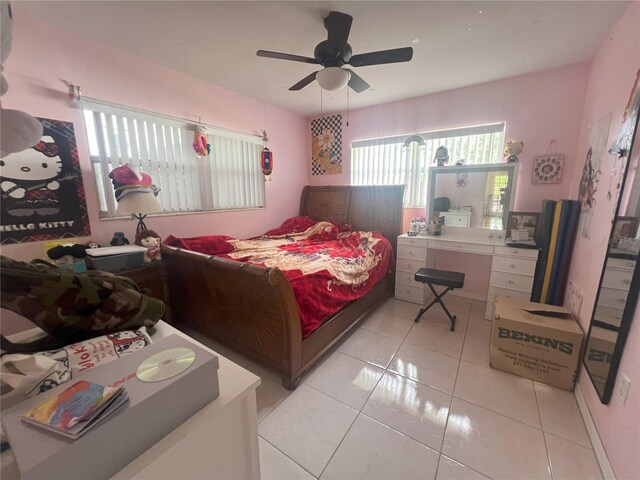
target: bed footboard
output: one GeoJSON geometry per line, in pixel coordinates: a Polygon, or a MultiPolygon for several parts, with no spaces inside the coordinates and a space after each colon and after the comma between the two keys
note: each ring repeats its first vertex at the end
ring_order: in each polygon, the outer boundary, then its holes
{"type": "Polygon", "coordinates": [[[174,312],[179,312],[174,318],[174,324],[188,326],[231,348],[247,357],[280,373],[285,380],[293,380],[301,367],[302,349],[302,336],[300,319],[294,294],[286,278],[280,270],[207,255],[163,245],[162,254],[167,269],[171,304],[174,312]]]}

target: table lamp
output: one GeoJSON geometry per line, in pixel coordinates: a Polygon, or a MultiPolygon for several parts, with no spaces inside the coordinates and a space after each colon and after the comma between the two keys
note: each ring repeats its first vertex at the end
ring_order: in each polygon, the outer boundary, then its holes
{"type": "Polygon", "coordinates": [[[127,165],[122,165],[113,169],[109,175],[112,181],[114,187],[115,195],[118,204],[116,212],[120,214],[131,214],[131,218],[139,220],[136,230],[136,234],[147,229],[144,220],[147,215],[153,213],[162,212],[163,210],[156,197],[160,190],[156,185],[152,184],[151,177],[144,173],[138,174],[127,165]]]}

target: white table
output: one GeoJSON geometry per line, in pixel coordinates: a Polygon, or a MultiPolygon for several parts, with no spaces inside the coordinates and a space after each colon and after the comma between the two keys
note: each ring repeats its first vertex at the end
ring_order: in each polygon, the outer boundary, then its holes
{"type": "Polygon", "coordinates": [[[505,246],[505,238],[489,237],[490,230],[477,228],[445,228],[445,232],[439,236],[410,236],[403,234],[398,237],[396,282],[395,291],[396,298],[423,305],[425,304],[428,292],[424,285],[414,280],[415,273],[422,267],[432,267],[433,259],[429,260],[429,251],[442,250],[492,256],[491,275],[486,299],[487,305],[484,318],[491,319],[493,314],[493,302],[496,295],[530,299],[538,254],[538,249],[524,249],[505,246]]]}
{"type": "MultiPolygon", "coordinates": [[[[115,480],[134,479],[164,479],[260,479],[260,471],[257,423],[256,390],[260,383],[260,378],[162,321],[156,325],[156,331],[151,337],[153,341],[174,334],[181,336],[216,354],[219,359],[219,380],[220,394],[217,398],[146,451],[111,478],[115,480]]],[[[39,328],[11,336],[12,341],[27,341],[37,336],[39,328]]]]}

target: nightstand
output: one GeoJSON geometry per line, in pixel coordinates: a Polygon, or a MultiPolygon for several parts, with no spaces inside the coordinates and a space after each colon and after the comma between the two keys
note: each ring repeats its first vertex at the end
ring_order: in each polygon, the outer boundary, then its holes
{"type": "Polygon", "coordinates": [[[150,290],[150,295],[161,300],[165,303],[165,313],[163,318],[167,323],[172,324],[172,320],[169,301],[169,294],[167,280],[167,274],[164,262],[161,260],[145,264],[142,266],[130,269],[114,272],[115,275],[124,276],[128,277],[135,281],[138,286],[150,290]]]}

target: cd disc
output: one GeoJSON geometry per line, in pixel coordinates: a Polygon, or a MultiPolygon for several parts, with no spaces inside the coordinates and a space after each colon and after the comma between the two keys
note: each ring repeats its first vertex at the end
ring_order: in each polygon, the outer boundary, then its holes
{"type": "Polygon", "coordinates": [[[192,365],[195,360],[195,354],[193,350],[183,347],[164,350],[151,356],[141,363],[137,370],[136,375],[139,380],[146,382],[156,382],[168,379],[185,371],[192,365]]]}

